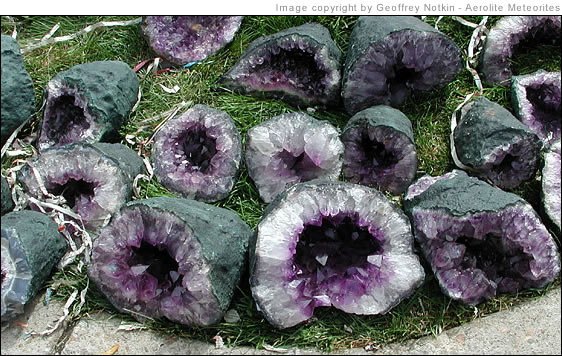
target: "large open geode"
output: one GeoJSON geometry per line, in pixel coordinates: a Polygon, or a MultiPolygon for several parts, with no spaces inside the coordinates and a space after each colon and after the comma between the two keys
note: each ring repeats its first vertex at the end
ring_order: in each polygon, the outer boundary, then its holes
{"type": "Polygon", "coordinates": [[[350,182],[370,186],[374,186],[380,189],[388,191],[396,195],[405,191],[414,178],[417,170],[417,158],[411,121],[399,110],[383,105],[379,105],[360,111],[351,118],[343,129],[342,140],[345,147],[343,166],[343,174],[350,182]]]}
{"type": "Polygon", "coordinates": [[[539,70],[534,73],[525,75],[511,77],[511,100],[516,116],[533,131],[547,144],[561,137],[561,72],[547,72],[543,70],[539,70]]]}
{"type": "Polygon", "coordinates": [[[187,198],[210,202],[218,201],[227,197],[236,181],[242,155],[242,149],[241,138],[233,120],[227,113],[207,106],[198,104],[180,115],[167,121],[155,136],[152,151],[152,159],[154,163],[154,172],[160,183],[170,190],[178,193],[187,198]]]}
{"type": "Polygon", "coordinates": [[[427,91],[441,88],[453,80],[462,68],[461,52],[455,43],[445,35],[426,23],[413,16],[360,16],[352,32],[343,73],[342,86],[342,96],[345,108],[352,115],[373,105],[382,104],[397,107],[401,106],[412,91],[427,91]]]}
{"type": "Polygon", "coordinates": [[[561,16],[505,16],[498,21],[490,30],[485,42],[479,66],[484,76],[485,80],[491,83],[508,86],[513,73],[511,67],[511,59],[515,57],[518,51],[525,46],[536,46],[542,43],[549,44],[560,45],[561,31],[561,16]]]}
{"type": "Polygon", "coordinates": [[[338,179],[342,167],[344,147],[340,139],[338,130],[328,122],[318,120],[302,112],[293,112],[276,116],[248,130],[245,157],[248,173],[257,187],[261,198],[267,203],[271,202],[277,195],[287,188],[297,183],[319,178],[334,181],[338,179]]]}
{"type": "Polygon", "coordinates": [[[118,137],[118,130],[138,99],[139,84],[136,74],[126,63],[119,61],[95,61],[74,66],[67,70],[59,73],[47,83],[44,94],[45,102],[45,107],[41,124],[41,133],[37,144],[40,150],[50,147],[63,145],[75,142],[85,142],[92,143],[102,141],[115,141],[118,137]]]}
{"type": "Polygon", "coordinates": [[[235,65],[221,78],[220,83],[225,88],[253,96],[281,99],[295,106],[337,106],[340,101],[339,97],[341,74],[341,52],[331,37],[328,29],[318,23],[309,23],[303,25],[286,29],[274,34],[256,39],[251,43],[235,65]]]}
{"type": "Polygon", "coordinates": [[[480,97],[465,104],[452,120],[457,120],[457,124],[451,135],[451,151],[457,165],[461,168],[459,162],[480,178],[489,180],[498,187],[506,189],[513,189],[534,176],[538,167],[542,144],[538,136],[513,116],[508,110],[484,97],[480,97]]]}
{"type": "Polygon", "coordinates": [[[410,186],[404,201],[404,208],[411,220],[415,236],[444,293],[451,298],[475,305],[501,293],[514,293],[527,288],[540,288],[553,281],[560,272],[560,260],[556,243],[541,221],[538,215],[527,202],[514,194],[505,192],[473,177],[460,170],[455,170],[442,176],[436,177],[425,176],[410,186]]]}
{"type": "Polygon", "coordinates": [[[561,140],[560,138],[552,144],[544,154],[544,165],[542,169],[542,176],[541,180],[542,188],[541,193],[545,212],[547,216],[556,227],[559,235],[561,231],[561,140]]]}
{"type": "Polygon", "coordinates": [[[12,212],[2,216],[1,237],[1,315],[2,323],[15,317],[23,312],[24,307],[30,299],[32,299],[43,286],[47,278],[68,248],[68,244],[64,237],[58,232],[58,226],[49,216],[35,211],[24,210],[22,211],[12,212]]]}
{"type": "Polygon", "coordinates": [[[74,143],[68,145],[46,149],[24,166],[18,174],[18,181],[22,183],[24,190],[33,197],[39,198],[43,196],[38,178],[48,192],[56,196],[62,196],[73,211],[80,215],[86,226],[94,229],[103,226],[116,211],[127,201],[131,198],[133,181],[136,176],[144,172],[144,165],[142,159],[131,149],[121,144],[97,143],[93,144],[83,143],[74,143]],[[34,174],[33,167],[37,173],[38,177],[34,174]]]}
{"type": "Polygon", "coordinates": [[[253,296],[259,308],[271,324],[278,328],[290,327],[310,318],[317,306],[333,306],[346,312],[358,314],[374,314],[385,313],[414,291],[422,283],[425,274],[417,256],[413,251],[413,240],[409,222],[403,212],[376,190],[356,184],[313,181],[295,185],[284,192],[268,206],[257,228],[257,239],[254,247],[250,247],[250,283],[253,296]]]}
{"type": "Polygon", "coordinates": [[[248,245],[252,231],[236,214],[228,210],[192,200],[180,198],[159,197],[130,202],[115,214],[110,224],[101,231],[93,246],[91,263],[88,270],[89,277],[113,305],[120,311],[130,314],[140,321],[150,318],[165,318],[171,321],[187,325],[209,325],[219,322],[227,310],[245,264],[248,245]]]}
{"type": "Polygon", "coordinates": [[[144,16],[140,27],[148,44],[155,54],[175,65],[183,65],[201,61],[219,50],[232,41],[242,22],[243,16],[144,16]]]}

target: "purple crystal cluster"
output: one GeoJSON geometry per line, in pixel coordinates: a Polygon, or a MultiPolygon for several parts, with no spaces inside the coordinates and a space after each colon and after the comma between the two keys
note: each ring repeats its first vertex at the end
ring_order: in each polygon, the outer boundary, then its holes
{"type": "Polygon", "coordinates": [[[424,271],[412,249],[413,239],[408,220],[404,214],[378,191],[357,184],[314,181],[295,185],[288,189],[269,206],[257,229],[257,240],[250,266],[251,274],[250,281],[252,293],[259,308],[271,324],[278,328],[287,328],[309,319],[317,307],[333,306],[346,312],[360,314],[374,314],[385,313],[414,291],[424,280],[424,271]]]}
{"type": "Polygon", "coordinates": [[[542,172],[542,195],[544,208],[547,215],[550,219],[557,227],[559,234],[561,227],[561,139],[559,139],[552,144],[544,155],[544,166],[542,172]]]}
{"type": "Polygon", "coordinates": [[[203,201],[212,202],[225,198],[231,190],[236,180],[242,154],[241,138],[233,120],[227,113],[207,106],[198,104],[181,115],[167,121],[155,136],[152,152],[152,158],[154,162],[155,174],[162,185],[171,190],[180,194],[184,197],[203,201]]]}
{"type": "Polygon", "coordinates": [[[328,122],[318,120],[302,112],[295,112],[280,115],[272,118],[248,130],[245,157],[249,175],[257,186],[261,198],[269,204],[276,196],[287,188],[297,183],[319,178],[332,181],[337,180],[341,171],[344,146],[340,140],[338,130],[328,122]]]}
{"type": "Polygon", "coordinates": [[[561,16],[505,16],[498,21],[491,29],[486,39],[480,64],[481,70],[488,82],[508,86],[513,75],[510,60],[516,56],[518,51],[526,46],[536,46],[540,43],[561,45],[561,16]]]}
{"type": "Polygon", "coordinates": [[[189,63],[202,61],[222,48],[232,41],[241,24],[243,16],[145,16],[141,25],[143,33],[151,49],[158,55],[175,65],[184,65],[189,63]]]}
{"type": "Polygon", "coordinates": [[[532,74],[517,76],[513,76],[511,82],[511,96],[514,109],[517,117],[533,131],[547,144],[561,137],[561,72],[547,72],[542,69],[532,74]]]}
{"type": "Polygon", "coordinates": [[[464,172],[456,170],[441,177],[422,177],[410,187],[404,203],[406,211],[411,218],[414,234],[444,293],[450,297],[468,304],[475,305],[501,293],[515,293],[523,289],[542,287],[556,278],[560,271],[560,262],[556,244],[537,214],[527,202],[513,194],[502,191],[474,178],[467,176],[464,172]]]}

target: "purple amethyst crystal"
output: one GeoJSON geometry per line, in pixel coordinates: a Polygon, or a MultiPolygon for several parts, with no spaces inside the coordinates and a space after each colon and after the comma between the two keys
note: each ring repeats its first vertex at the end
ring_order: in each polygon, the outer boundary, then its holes
{"type": "Polygon", "coordinates": [[[480,178],[489,180],[498,187],[506,189],[512,189],[535,176],[538,167],[540,150],[542,145],[537,135],[513,116],[508,110],[484,97],[480,97],[464,105],[453,120],[458,120],[451,136],[452,153],[457,166],[470,170],[480,178]]]}
{"type": "Polygon", "coordinates": [[[218,51],[232,41],[241,24],[243,16],[145,16],[141,24],[142,31],[151,49],[158,55],[174,65],[183,65],[201,61],[218,51]]]}
{"type": "Polygon", "coordinates": [[[205,326],[219,322],[227,310],[245,264],[248,245],[252,231],[234,212],[208,204],[181,198],[158,197],[130,202],[115,214],[110,224],[101,231],[93,246],[91,263],[87,274],[100,290],[119,311],[131,314],[140,322],[148,318],[164,318],[181,324],[205,326]]]}
{"type": "Polygon", "coordinates": [[[494,25],[487,36],[480,65],[480,66],[487,82],[509,86],[512,73],[510,60],[517,55],[518,50],[528,45],[535,46],[541,43],[560,45],[561,31],[561,16],[505,16],[494,25]]]}
{"type": "Polygon", "coordinates": [[[540,288],[553,281],[560,272],[560,261],[555,241],[543,224],[537,214],[527,202],[514,194],[505,192],[473,177],[459,169],[440,177],[423,177],[410,186],[404,201],[405,210],[411,220],[415,236],[444,293],[451,298],[473,305],[483,302],[500,293],[514,293],[527,288],[540,288]]]}
{"type": "Polygon", "coordinates": [[[460,49],[452,40],[426,23],[413,16],[360,16],[352,33],[342,79],[342,96],[347,113],[354,114],[373,105],[382,104],[400,107],[412,91],[427,91],[443,87],[454,79],[462,68],[460,49]]]}
{"type": "Polygon", "coordinates": [[[343,174],[350,182],[370,186],[374,186],[380,189],[389,191],[393,194],[399,194],[405,191],[414,178],[417,170],[417,159],[412,128],[410,120],[400,111],[387,106],[380,105],[363,110],[354,115],[346,125],[342,134],[342,138],[345,148],[343,166],[343,174]]]}
{"type": "Polygon", "coordinates": [[[552,144],[544,155],[544,166],[542,172],[542,196],[545,213],[557,228],[557,233],[560,234],[561,228],[561,139],[559,139],[552,144]]]}
{"type": "Polygon", "coordinates": [[[144,170],[144,165],[141,158],[129,148],[121,144],[98,143],[94,144],[80,143],[75,143],[68,145],[46,149],[25,165],[18,176],[18,181],[22,183],[24,190],[31,196],[37,198],[43,197],[41,184],[45,186],[46,191],[56,196],[64,197],[69,207],[80,216],[88,228],[98,228],[106,224],[112,214],[131,198],[133,181],[136,175],[141,174],[144,170]]]}
{"type": "Polygon", "coordinates": [[[257,229],[256,247],[250,249],[250,283],[253,296],[259,308],[271,324],[278,328],[290,327],[310,318],[316,307],[333,306],[348,313],[363,314],[376,314],[385,313],[413,292],[424,280],[424,271],[413,251],[413,240],[409,222],[403,212],[376,190],[356,184],[324,182],[315,181],[296,185],[288,189],[269,205],[257,229]]]}
{"type": "Polygon", "coordinates": [[[561,136],[561,72],[547,72],[542,69],[532,74],[517,76],[513,76],[511,80],[511,97],[516,116],[542,139],[547,145],[561,136]]]}
{"type": "Polygon", "coordinates": [[[155,167],[154,173],[162,185],[186,198],[212,202],[226,198],[230,192],[237,178],[242,154],[241,138],[233,120],[227,113],[207,106],[198,104],[181,115],[166,122],[155,136],[152,152],[152,157],[155,167]]]}
{"type": "Polygon", "coordinates": [[[344,146],[340,140],[338,130],[328,122],[318,120],[302,112],[283,114],[272,118],[252,128],[248,132],[245,157],[249,175],[257,186],[261,198],[267,203],[271,202],[279,193],[296,183],[303,182],[318,178],[333,181],[337,180],[341,171],[344,146]]]}
{"type": "Polygon", "coordinates": [[[341,74],[341,52],[331,37],[328,29],[318,23],[309,23],[296,27],[289,28],[269,36],[261,37],[251,43],[239,60],[221,79],[221,83],[225,88],[253,96],[273,98],[283,100],[295,106],[337,106],[340,102],[339,97],[341,74]]]}

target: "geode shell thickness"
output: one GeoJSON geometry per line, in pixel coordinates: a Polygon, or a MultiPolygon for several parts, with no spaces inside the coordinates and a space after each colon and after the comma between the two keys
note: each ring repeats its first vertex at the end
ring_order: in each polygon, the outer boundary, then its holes
{"type": "Polygon", "coordinates": [[[225,88],[253,96],[279,99],[287,102],[295,106],[337,106],[340,101],[339,96],[341,76],[341,52],[331,37],[328,29],[317,23],[309,23],[303,25],[286,29],[274,34],[256,39],[251,43],[235,65],[221,78],[220,83],[225,88]]]}
{"type": "Polygon", "coordinates": [[[181,115],[166,122],[155,136],[152,152],[152,158],[154,162],[154,172],[160,183],[169,189],[180,194],[186,198],[209,202],[213,202],[226,198],[232,189],[238,175],[242,153],[241,137],[232,118],[225,112],[203,105],[198,104],[181,115]]]}
{"type": "Polygon", "coordinates": [[[20,48],[16,40],[9,36],[5,35],[1,35],[1,138],[1,146],[3,146],[11,134],[27,119],[35,112],[35,97],[32,80],[26,69],[20,52],[20,48]]]}
{"type": "Polygon", "coordinates": [[[140,321],[150,318],[166,318],[171,321],[187,325],[209,325],[219,322],[227,310],[245,264],[248,245],[252,231],[236,214],[228,210],[192,200],[180,198],[159,197],[130,202],[115,215],[109,225],[102,230],[92,249],[92,260],[87,273],[100,290],[119,311],[131,314],[140,321]]]}
{"type": "Polygon", "coordinates": [[[557,232],[560,236],[561,226],[561,139],[559,139],[553,143],[544,154],[544,165],[542,169],[542,177],[541,179],[542,189],[541,193],[545,212],[548,217],[557,228],[557,232]]]}
{"type": "Polygon", "coordinates": [[[87,227],[96,229],[103,226],[113,213],[119,210],[122,205],[131,198],[133,182],[135,176],[144,172],[144,165],[142,159],[131,149],[121,144],[97,143],[93,144],[85,143],[74,143],[68,145],[46,149],[24,166],[18,175],[18,181],[22,183],[24,190],[33,197],[42,197],[43,194],[32,167],[36,170],[48,193],[58,196],[63,196],[72,210],[80,215],[87,227]]]}
{"type": "Polygon", "coordinates": [[[4,322],[22,313],[25,305],[42,287],[53,268],[67,250],[68,244],[64,237],[59,233],[57,224],[48,216],[35,211],[23,210],[2,215],[1,238],[1,317],[4,322]]]}
{"type": "Polygon", "coordinates": [[[415,177],[417,166],[417,158],[411,121],[400,111],[389,106],[379,105],[360,111],[351,118],[343,129],[342,138],[345,148],[343,166],[343,174],[350,182],[379,188],[390,192],[395,195],[404,192],[415,177]]]}
{"type": "Polygon", "coordinates": [[[246,150],[245,157],[248,173],[257,187],[261,198],[267,203],[271,202],[277,195],[287,188],[297,183],[319,178],[326,180],[334,181],[338,179],[342,167],[344,147],[340,139],[338,130],[327,121],[321,121],[301,112],[296,112],[278,115],[250,129],[247,134],[246,150]]]}
{"type": "Polygon", "coordinates": [[[561,31],[561,16],[505,16],[498,21],[490,30],[486,38],[480,63],[479,65],[485,80],[493,84],[498,84],[506,86],[510,85],[510,79],[513,74],[511,66],[511,61],[517,54],[518,50],[527,45],[535,46],[541,43],[560,45],[561,31]]]}
{"type": "Polygon", "coordinates": [[[41,126],[41,132],[38,143],[39,150],[50,147],[63,145],[75,142],[85,142],[92,143],[102,141],[115,141],[118,137],[118,130],[138,99],[139,83],[136,75],[126,63],[119,61],[95,61],[74,66],[67,70],[59,73],[47,83],[44,95],[46,101],[41,126]]]}
{"type": "Polygon", "coordinates": [[[201,61],[218,51],[232,41],[241,24],[243,16],[144,16],[140,26],[149,46],[155,54],[175,65],[183,65],[201,61]]]}
{"type": "Polygon", "coordinates": [[[374,105],[381,104],[397,107],[401,106],[412,91],[426,91],[442,88],[456,77],[462,68],[461,52],[455,43],[445,35],[426,23],[413,16],[360,16],[351,34],[347,56],[344,67],[342,83],[342,97],[345,108],[350,115],[374,105]]]}
{"type": "Polygon", "coordinates": [[[543,224],[538,215],[527,202],[514,194],[505,192],[459,170],[455,170],[440,177],[423,177],[410,186],[404,201],[404,208],[411,220],[415,236],[444,293],[451,298],[468,304],[475,305],[501,293],[514,293],[527,288],[540,288],[553,281],[560,273],[560,259],[555,241],[543,224]]]}
{"type": "Polygon", "coordinates": [[[505,189],[513,189],[534,176],[538,167],[542,144],[537,135],[513,116],[508,110],[484,97],[480,97],[465,104],[457,113],[457,124],[451,137],[458,160],[480,178],[489,180],[498,187],[505,189]]]}
{"type": "Polygon", "coordinates": [[[425,274],[417,256],[413,251],[413,238],[408,220],[403,212],[376,190],[356,184],[313,181],[295,185],[284,192],[268,206],[258,226],[255,247],[250,247],[250,284],[253,296],[259,308],[269,322],[277,328],[291,327],[312,317],[315,308],[323,306],[333,306],[348,313],[363,314],[379,314],[388,311],[413,292],[423,281],[425,274]]]}

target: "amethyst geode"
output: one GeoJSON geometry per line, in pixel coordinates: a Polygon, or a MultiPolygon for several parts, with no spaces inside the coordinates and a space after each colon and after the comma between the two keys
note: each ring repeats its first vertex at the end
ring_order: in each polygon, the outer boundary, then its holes
{"type": "Polygon", "coordinates": [[[511,100],[516,116],[533,131],[547,144],[561,137],[561,72],[547,72],[543,70],[539,70],[532,74],[517,76],[513,76],[511,80],[511,100]]]}
{"type": "Polygon", "coordinates": [[[415,236],[443,291],[449,297],[474,306],[500,293],[514,293],[527,288],[539,288],[554,280],[560,272],[560,261],[556,244],[537,214],[527,202],[514,194],[505,192],[459,170],[455,170],[442,176],[434,177],[425,176],[410,186],[404,201],[404,208],[411,220],[415,236]]]}
{"type": "Polygon", "coordinates": [[[561,139],[556,140],[544,154],[544,165],[542,171],[542,198],[545,212],[550,221],[555,225],[557,234],[560,235],[561,227],[561,139]]]}
{"type": "Polygon", "coordinates": [[[243,16],[145,16],[142,21],[141,28],[148,44],[154,53],[174,65],[183,65],[201,61],[218,51],[232,41],[241,24],[243,16]]]}
{"type": "Polygon", "coordinates": [[[331,37],[328,29],[318,23],[309,23],[299,26],[290,28],[268,36],[258,38],[251,43],[236,64],[221,78],[220,83],[225,88],[253,96],[279,99],[287,102],[295,106],[336,106],[340,103],[341,52],[331,37]]]}
{"type": "Polygon", "coordinates": [[[135,176],[144,172],[144,165],[142,159],[131,149],[121,144],[97,143],[93,144],[83,143],[74,143],[68,145],[46,149],[24,166],[18,175],[18,181],[22,183],[24,190],[33,197],[39,198],[43,196],[37,177],[41,180],[46,190],[53,195],[64,197],[69,207],[80,216],[88,228],[98,228],[106,224],[112,214],[131,198],[133,182],[135,176]],[[36,170],[38,177],[34,174],[32,167],[36,170]]]}
{"type": "Polygon", "coordinates": [[[68,245],[64,237],[59,233],[57,224],[46,215],[33,211],[26,210],[8,213],[2,217],[1,236],[1,318],[3,323],[23,312],[24,307],[40,290],[53,269],[67,250],[68,245]]]}
{"type": "Polygon", "coordinates": [[[248,245],[252,231],[234,212],[207,204],[182,198],[159,197],[130,202],[115,214],[110,224],[102,230],[93,245],[92,260],[87,273],[100,290],[119,311],[131,314],[141,322],[149,318],[164,318],[181,324],[205,326],[219,322],[227,310],[245,264],[248,245]]]}
{"type": "Polygon", "coordinates": [[[253,296],[259,308],[271,324],[278,328],[290,327],[310,318],[316,307],[333,306],[348,313],[363,314],[374,314],[385,313],[414,291],[424,280],[424,271],[413,251],[413,239],[408,218],[378,190],[355,184],[316,181],[298,184],[288,189],[267,207],[257,229],[257,239],[254,247],[250,247],[250,283],[253,296]]]}
{"type": "Polygon", "coordinates": [[[245,159],[249,175],[257,186],[261,198],[267,203],[271,202],[277,195],[287,188],[297,183],[319,178],[326,180],[335,181],[340,175],[343,159],[344,146],[340,139],[338,130],[327,121],[321,121],[301,112],[293,112],[279,115],[251,128],[248,132],[247,137],[245,159]]]}
{"type": "Polygon", "coordinates": [[[155,136],[152,152],[152,157],[154,164],[154,172],[160,183],[170,190],[178,193],[187,198],[209,202],[213,202],[226,198],[230,192],[237,178],[242,154],[241,138],[233,120],[227,113],[207,106],[198,104],[181,115],[166,122],[155,136]]]}
{"type": "Polygon", "coordinates": [[[379,188],[390,192],[395,195],[399,194],[405,191],[414,178],[417,170],[417,158],[411,122],[402,112],[389,106],[379,105],[360,111],[351,118],[343,129],[342,140],[345,147],[343,166],[343,174],[350,182],[379,188]]]}
{"type": "Polygon", "coordinates": [[[489,32],[486,39],[480,63],[481,70],[484,75],[485,80],[493,84],[497,84],[508,86],[513,73],[511,67],[511,59],[516,56],[518,51],[527,46],[536,46],[542,43],[554,45],[560,45],[561,31],[561,16],[505,16],[494,25],[489,32]]]}
{"type": "Polygon", "coordinates": [[[45,105],[38,144],[40,150],[50,147],[63,145],[75,142],[83,142],[116,141],[118,137],[118,130],[138,99],[139,83],[136,75],[126,63],[119,61],[97,61],[77,65],[65,71],[59,73],[48,82],[44,93],[45,105]]]}
{"type": "Polygon", "coordinates": [[[459,162],[480,178],[489,180],[495,185],[504,189],[514,189],[523,182],[534,177],[538,166],[542,144],[538,136],[513,116],[508,110],[484,97],[480,97],[465,104],[456,114],[457,125],[454,129],[451,138],[452,152],[459,162]]]}
{"type": "Polygon", "coordinates": [[[445,35],[426,23],[413,16],[360,16],[352,32],[343,73],[342,86],[342,96],[345,108],[352,115],[373,105],[382,104],[400,107],[412,91],[427,91],[443,87],[454,79],[462,68],[461,52],[455,43],[445,35]]]}

